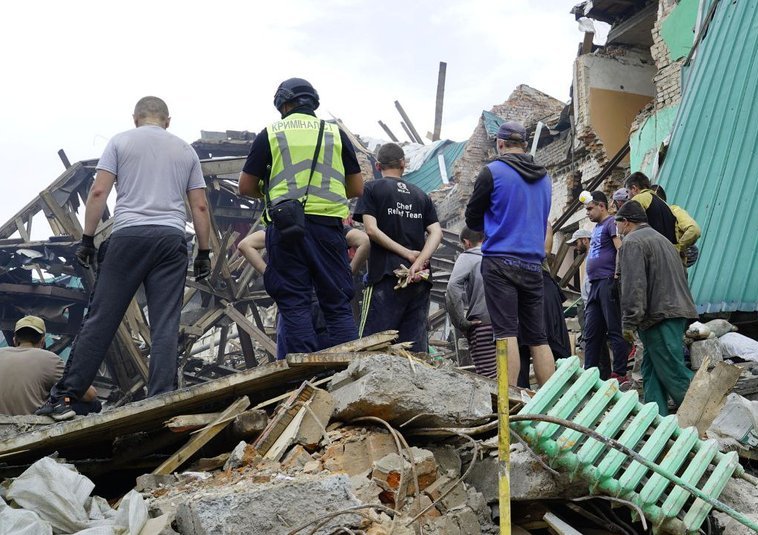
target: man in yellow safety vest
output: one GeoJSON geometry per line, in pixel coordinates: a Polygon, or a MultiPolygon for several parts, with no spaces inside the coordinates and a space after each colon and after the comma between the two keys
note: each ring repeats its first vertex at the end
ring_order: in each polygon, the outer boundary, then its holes
{"type": "Polygon", "coordinates": [[[264,278],[265,289],[278,305],[287,335],[282,342],[286,345],[284,353],[316,351],[323,348],[313,328],[311,304],[314,289],[326,322],[330,346],[356,339],[357,331],[350,304],[354,291],[342,221],[349,213],[347,198],[359,197],[363,191],[363,179],[354,148],[345,133],[335,125],[318,119],[314,114],[319,105],[319,95],[307,80],[292,78],[281,83],[274,96],[274,105],[281,114],[281,119],[269,125],[256,136],[239,180],[239,194],[265,198],[264,222],[267,226],[265,245],[269,256],[264,278]]]}

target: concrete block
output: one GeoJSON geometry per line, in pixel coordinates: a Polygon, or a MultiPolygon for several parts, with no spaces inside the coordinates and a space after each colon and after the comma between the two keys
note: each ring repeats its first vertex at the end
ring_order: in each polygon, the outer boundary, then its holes
{"type": "Polygon", "coordinates": [[[146,492],[154,490],[164,486],[170,486],[177,482],[177,477],[173,474],[160,475],[152,474],[143,474],[136,478],[135,490],[139,492],[146,492]]]}
{"type": "Polygon", "coordinates": [[[710,364],[713,365],[717,362],[723,361],[722,347],[719,339],[714,337],[695,341],[690,345],[690,354],[691,366],[693,370],[699,369],[706,357],[710,360],[710,364]]]}
{"type": "MultiPolygon", "coordinates": [[[[568,496],[581,496],[587,490],[581,485],[572,485],[566,476],[555,477],[538,462],[520,445],[513,445],[510,454],[510,473],[511,499],[515,501],[524,500],[537,500],[545,498],[568,496]]],[[[498,460],[496,456],[490,456],[478,461],[465,481],[483,494],[488,504],[498,502],[498,460]]]]}
{"type": "MultiPolygon", "coordinates": [[[[178,506],[176,520],[179,531],[184,535],[209,535],[213,534],[236,535],[284,535],[296,527],[327,513],[340,511],[361,504],[351,492],[349,478],[344,475],[331,475],[324,477],[300,477],[295,480],[281,481],[267,484],[243,486],[244,491],[235,492],[229,488],[216,493],[210,492],[189,496],[178,506]]],[[[323,535],[332,532],[339,526],[356,529],[362,526],[363,518],[355,514],[346,514],[335,518],[315,533],[323,535]]]]}
{"type": "Polygon", "coordinates": [[[346,421],[361,416],[377,416],[396,425],[401,425],[413,417],[424,414],[408,425],[412,427],[475,425],[492,413],[492,403],[490,393],[481,386],[480,382],[452,369],[436,368],[417,362],[412,368],[408,359],[390,355],[376,355],[355,361],[343,372],[334,376],[330,390],[336,401],[334,417],[346,421]]]}
{"type": "Polygon", "coordinates": [[[427,449],[433,453],[438,466],[441,473],[455,478],[461,476],[462,463],[461,459],[455,448],[449,445],[441,446],[425,445],[425,449],[427,449]]]}

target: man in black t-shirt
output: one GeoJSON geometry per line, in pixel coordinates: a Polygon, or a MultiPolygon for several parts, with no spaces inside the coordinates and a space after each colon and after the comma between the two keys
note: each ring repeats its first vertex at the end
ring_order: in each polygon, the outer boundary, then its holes
{"type": "Polygon", "coordinates": [[[432,280],[422,280],[418,273],[426,268],[433,253],[441,242],[442,230],[432,201],[421,189],[402,180],[405,164],[404,152],[398,144],[389,143],[381,146],[377,156],[377,168],[384,177],[365,184],[363,197],[359,199],[353,219],[363,223],[371,242],[368,272],[359,337],[390,329],[399,330],[399,342],[413,341],[413,351],[427,352],[427,324],[432,280]],[[397,276],[392,272],[402,266],[408,267],[407,285],[396,290],[397,276]]]}

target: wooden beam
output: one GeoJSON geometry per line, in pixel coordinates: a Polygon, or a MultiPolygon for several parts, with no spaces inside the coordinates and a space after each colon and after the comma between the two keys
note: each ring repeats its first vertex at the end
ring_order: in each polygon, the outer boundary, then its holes
{"type": "Polygon", "coordinates": [[[398,143],[399,141],[398,139],[385,123],[380,120],[379,119],[378,123],[383,130],[387,134],[391,141],[398,143]]]}
{"type": "Polygon", "coordinates": [[[164,474],[169,474],[173,472],[188,460],[203,446],[214,437],[231,422],[230,418],[244,411],[251,404],[247,396],[242,396],[228,407],[214,422],[210,424],[202,431],[194,436],[190,441],[152,472],[157,475],[164,474]]]}
{"type": "Polygon", "coordinates": [[[440,62],[439,66],[438,79],[436,98],[435,115],[434,128],[432,136],[432,141],[436,141],[440,139],[442,118],[445,85],[446,73],[446,62],[440,62]]]}
{"type": "Polygon", "coordinates": [[[586,253],[579,253],[575,258],[572,264],[561,279],[558,286],[562,288],[567,286],[570,280],[578,271],[580,267],[586,256],[586,253]]]}
{"type": "Polygon", "coordinates": [[[402,118],[407,127],[410,131],[412,135],[412,139],[418,143],[424,145],[424,141],[418,133],[405,111],[397,99],[395,102],[395,106],[402,118]]]}
{"type": "Polygon", "coordinates": [[[249,334],[253,338],[261,344],[266,351],[273,355],[276,355],[276,343],[264,332],[251,322],[241,313],[236,309],[232,303],[227,303],[224,313],[237,324],[238,327],[249,334]]]}
{"type": "Polygon", "coordinates": [[[239,395],[252,395],[290,381],[311,377],[313,371],[308,368],[290,368],[285,361],[277,361],[208,382],[125,405],[109,411],[55,424],[44,430],[21,434],[0,441],[0,454],[9,457],[24,450],[32,450],[42,455],[69,447],[80,448],[84,444],[111,439],[117,436],[161,426],[171,416],[192,412],[239,395]]]}
{"type": "Polygon", "coordinates": [[[235,158],[217,159],[205,160],[201,161],[201,168],[204,176],[232,175],[240,173],[246,160],[246,157],[233,157],[235,158]]]}
{"type": "Polygon", "coordinates": [[[413,135],[408,127],[405,122],[401,121],[401,125],[406,134],[411,142],[412,143],[416,143],[415,139],[413,135]]]}
{"type": "Polygon", "coordinates": [[[318,353],[343,353],[363,351],[379,348],[388,347],[393,341],[397,339],[398,331],[394,330],[389,330],[380,332],[319,351],[318,353]]]}
{"type": "Polygon", "coordinates": [[[69,235],[78,240],[81,239],[82,233],[82,229],[78,220],[72,216],[71,212],[66,211],[57,203],[50,190],[45,190],[40,193],[40,197],[45,204],[52,213],[57,221],[66,232],[69,235]]]}

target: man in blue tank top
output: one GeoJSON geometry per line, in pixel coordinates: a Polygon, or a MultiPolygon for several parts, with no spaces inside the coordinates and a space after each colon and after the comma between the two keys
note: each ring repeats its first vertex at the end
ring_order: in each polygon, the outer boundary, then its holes
{"type": "Polygon", "coordinates": [[[526,154],[527,136],[524,126],[514,121],[507,121],[500,126],[496,139],[498,158],[484,167],[477,177],[465,214],[466,225],[473,230],[484,231],[486,237],[482,247],[482,269],[487,307],[491,317],[496,341],[507,341],[509,384],[516,385],[520,369],[520,361],[517,338],[530,347],[537,380],[541,386],[555,371],[554,358],[547,342],[543,312],[543,281],[541,264],[546,255],[544,245],[551,202],[551,180],[544,167],[535,163],[531,155],[526,154]]]}

